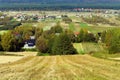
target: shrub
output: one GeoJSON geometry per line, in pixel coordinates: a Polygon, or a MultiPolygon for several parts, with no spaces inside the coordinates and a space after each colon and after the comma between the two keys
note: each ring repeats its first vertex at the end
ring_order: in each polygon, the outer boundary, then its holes
{"type": "Polygon", "coordinates": [[[43,53],[39,52],[38,51],[37,56],[49,56],[49,54],[47,53],[43,53]]]}
{"type": "Polygon", "coordinates": [[[63,17],[64,18],[62,20],[66,23],[71,23],[72,21],[73,20],[68,17],[63,17]]]}

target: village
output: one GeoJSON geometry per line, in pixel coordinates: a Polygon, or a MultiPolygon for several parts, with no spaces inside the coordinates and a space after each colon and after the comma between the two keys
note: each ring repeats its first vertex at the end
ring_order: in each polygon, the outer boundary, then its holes
{"type": "MultiPolygon", "coordinates": [[[[89,8],[91,9],[86,8],[88,9],[84,8],[74,8],[76,9],[69,10],[63,11],[65,10],[61,11],[6,11],[8,12],[4,11],[3,13],[5,14],[2,16],[0,16],[1,19],[5,17],[6,15],[9,16],[13,17],[15,20],[20,21],[39,21],[37,22],[44,21],[46,19],[59,19],[63,18],[60,16],[65,15],[67,14],[68,16],[72,16],[81,17],[81,16],[86,17],[91,17],[95,15],[104,17],[108,18],[106,17],[111,17],[112,15],[116,15],[120,14],[120,10],[115,10],[109,9],[111,10],[107,9],[93,9],[89,8]],[[68,14],[66,13],[70,12],[70,14],[68,14]]],[[[0,12],[2,12],[1,10],[0,12]]]]}

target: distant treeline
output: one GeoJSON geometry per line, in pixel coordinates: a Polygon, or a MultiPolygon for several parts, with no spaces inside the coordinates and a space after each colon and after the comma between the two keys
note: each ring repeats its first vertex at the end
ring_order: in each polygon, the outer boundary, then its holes
{"type": "Polygon", "coordinates": [[[12,3],[14,4],[10,3],[11,4],[7,3],[0,3],[0,10],[63,10],[76,8],[80,7],[78,8],[86,8],[101,9],[120,9],[120,5],[119,7],[120,4],[119,3],[113,4],[110,3],[110,4],[105,3],[107,4],[98,4],[100,3],[94,4],[66,4],[68,3],[64,4],[44,4],[30,3],[29,4],[27,3],[22,4],[24,3],[12,3]]]}
{"type": "Polygon", "coordinates": [[[9,22],[6,24],[0,27],[0,30],[12,30],[16,27],[21,25],[21,22],[13,21],[15,22],[9,22]]]}

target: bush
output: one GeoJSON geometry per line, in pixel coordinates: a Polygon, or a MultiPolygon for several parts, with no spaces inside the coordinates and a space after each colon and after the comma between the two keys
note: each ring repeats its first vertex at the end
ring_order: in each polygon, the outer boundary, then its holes
{"type": "Polygon", "coordinates": [[[71,23],[72,21],[73,20],[68,17],[63,17],[62,21],[64,21],[66,23],[71,23]]]}
{"type": "Polygon", "coordinates": [[[43,53],[39,52],[38,51],[37,56],[51,56],[47,53],[43,53]]]}

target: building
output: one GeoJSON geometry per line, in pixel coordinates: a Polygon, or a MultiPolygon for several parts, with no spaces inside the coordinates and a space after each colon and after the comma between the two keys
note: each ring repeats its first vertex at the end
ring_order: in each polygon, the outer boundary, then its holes
{"type": "Polygon", "coordinates": [[[35,36],[30,36],[30,39],[26,41],[25,40],[25,44],[23,48],[24,49],[34,49],[35,47],[35,36]]]}

